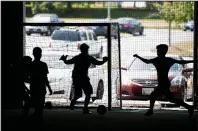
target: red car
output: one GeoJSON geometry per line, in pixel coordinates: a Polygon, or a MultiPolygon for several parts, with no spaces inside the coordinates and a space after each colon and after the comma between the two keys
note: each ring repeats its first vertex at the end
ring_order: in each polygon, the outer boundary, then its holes
{"type": "MultiPolygon", "coordinates": [[[[147,64],[136,58],[131,62],[130,67],[126,68],[122,68],[122,86],[121,90],[122,94],[122,99],[125,100],[148,100],[151,93],[158,85],[157,77],[157,73],[155,68],[153,64],[147,64]]],[[[182,99],[186,100],[187,98],[187,79],[190,75],[189,68],[185,65],[178,64],[174,64],[170,69],[169,71],[169,75],[168,76],[171,83],[170,90],[176,97],[182,99]]],[[[146,52],[145,56],[143,55],[139,55],[149,60],[157,56],[153,54],[147,54],[146,52]]],[[[175,55],[166,55],[167,57],[171,57],[175,59],[182,60],[183,60],[183,58],[179,56],[175,55]]],[[[117,96],[119,100],[120,98],[120,89],[119,82],[118,82],[117,96]]],[[[165,96],[160,96],[156,99],[161,100],[166,100],[165,96]]]]}

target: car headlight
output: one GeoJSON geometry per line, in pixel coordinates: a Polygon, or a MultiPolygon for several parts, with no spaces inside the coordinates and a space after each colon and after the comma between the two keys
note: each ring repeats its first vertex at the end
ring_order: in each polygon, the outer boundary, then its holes
{"type": "Polygon", "coordinates": [[[182,76],[177,76],[171,81],[171,85],[181,85],[182,83],[182,76]]]}

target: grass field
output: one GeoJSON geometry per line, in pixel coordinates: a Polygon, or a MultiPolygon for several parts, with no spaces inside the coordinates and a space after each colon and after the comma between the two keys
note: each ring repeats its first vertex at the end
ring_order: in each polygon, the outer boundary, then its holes
{"type": "MultiPolygon", "coordinates": [[[[188,42],[179,43],[169,46],[168,54],[174,54],[182,56],[191,57],[192,57],[194,52],[193,51],[194,48],[193,41],[186,41],[188,42]]],[[[154,52],[156,52],[156,49],[151,50],[154,52]]]]}

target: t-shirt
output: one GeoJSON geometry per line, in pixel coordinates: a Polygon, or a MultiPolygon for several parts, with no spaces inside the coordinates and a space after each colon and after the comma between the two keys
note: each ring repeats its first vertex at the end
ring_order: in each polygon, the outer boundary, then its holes
{"type": "Polygon", "coordinates": [[[172,58],[168,57],[161,58],[157,57],[153,59],[151,59],[151,61],[156,68],[157,71],[158,81],[159,84],[166,84],[166,83],[168,84],[170,82],[168,78],[168,73],[170,68],[175,62],[176,61],[172,58]]]}
{"type": "Polygon", "coordinates": [[[30,87],[32,91],[46,91],[46,86],[47,74],[49,73],[48,68],[46,63],[41,61],[33,61],[31,67],[31,72],[30,79],[31,79],[30,83],[30,87]]]}
{"type": "Polygon", "coordinates": [[[72,78],[77,78],[81,77],[79,78],[84,78],[88,77],[88,69],[95,59],[94,57],[89,55],[80,54],[72,58],[72,60],[71,60],[74,64],[74,68],[72,74],[72,78]]]}

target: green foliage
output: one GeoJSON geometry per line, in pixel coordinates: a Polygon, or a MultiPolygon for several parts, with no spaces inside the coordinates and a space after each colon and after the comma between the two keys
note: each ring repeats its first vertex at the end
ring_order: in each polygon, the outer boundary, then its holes
{"type": "Polygon", "coordinates": [[[159,13],[166,21],[172,23],[170,22],[175,21],[177,24],[182,23],[186,21],[194,18],[194,2],[164,2],[164,4],[163,5],[156,3],[158,4],[154,4],[154,7],[157,8],[157,9],[159,13]]]}
{"type": "Polygon", "coordinates": [[[171,23],[175,18],[175,14],[174,10],[175,10],[173,3],[174,2],[166,2],[162,5],[157,3],[158,4],[154,4],[154,5],[157,9],[159,12],[159,13],[164,19],[166,21],[169,23],[171,23]]]}
{"type": "Polygon", "coordinates": [[[179,24],[180,23],[186,22],[186,21],[194,19],[194,2],[174,2],[173,5],[174,3],[175,11],[175,17],[174,21],[179,24]]]}
{"type": "Polygon", "coordinates": [[[31,2],[32,8],[32,14],[36,14],[40,12],[41,12],[41,10],[39,6],[42,2],[31,2]]]}
{"type": "Polygon", "coordinates": [[[53,13],[55,9],[54,4],[53,6],[53,2],[42,2],[39,6],[43,13],[53,13]]]}
{"type": "Polygon", "coordinates": [[[67,3],[65,2],[53,2],[53,6],[54,6],[57,12],[59,12],[63,13],[65,11],[63,10],[67,8],[67,3]]]}

